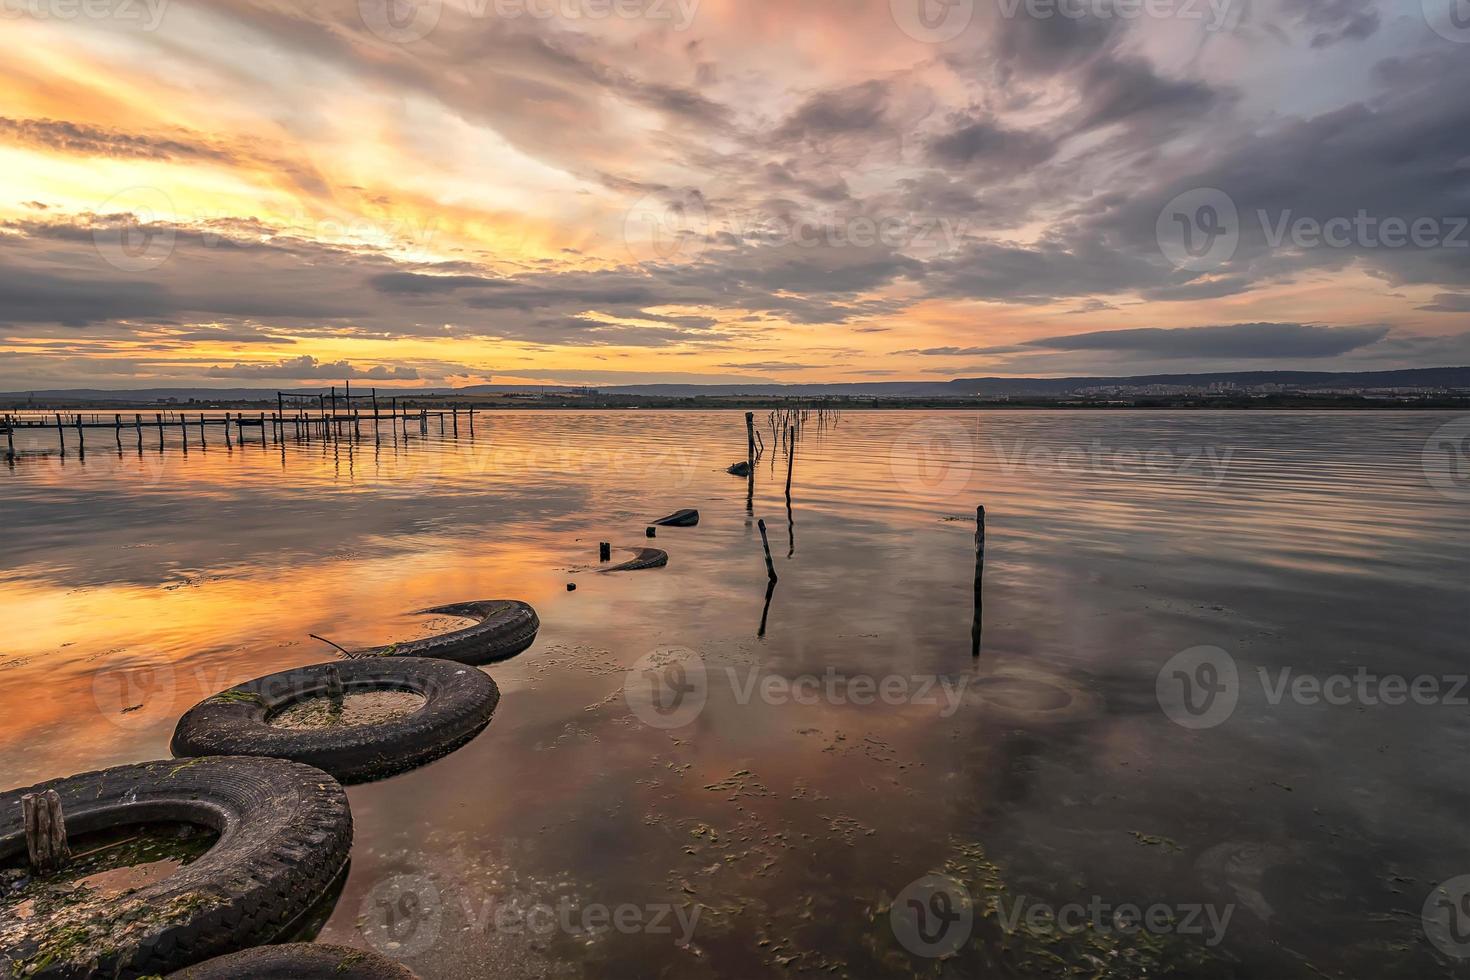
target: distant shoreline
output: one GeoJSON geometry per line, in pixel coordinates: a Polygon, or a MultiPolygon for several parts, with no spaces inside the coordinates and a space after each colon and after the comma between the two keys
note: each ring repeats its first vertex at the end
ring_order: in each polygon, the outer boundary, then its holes
{"type": "MultiPolygon", "coordinates": [[[[420,409],[471,409],[478,413],[540,411],[753,411],[815,406],[844,411],[1108,411],[1131,410],[1166,411],[1470,411],[1470,395],[1379,398],[1344,395],[1313,395],[1305,393],[1255,396],[1141,396],[1136,398],[1084,399],[1015,398],[1005,399],[848,398],[794,397],[663,398],[646,396],[524,397],[430,397],[398,400],[400,413],[420,409]]],[[[89,400],[64,402],[0,402],[0,412],[30,415],[58,412],[104,415],[138,413],[192,413],[220,411],[275,414],[276,402],[230,400],[150,403],[132,400],[112,402],[89,400]]],[[[316,416],[319,410],[302,406],[306,414],[316,416]]]]}

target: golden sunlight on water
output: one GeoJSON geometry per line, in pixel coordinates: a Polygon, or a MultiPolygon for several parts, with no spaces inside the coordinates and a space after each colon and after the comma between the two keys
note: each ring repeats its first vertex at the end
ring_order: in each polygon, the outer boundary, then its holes
{"type": "MultiPolygon", "coordinates": [[[[1395,919],[1394,877],[1436,882],[1470,868],[1459,769],[1470,739],[1462,710],[1321,711],[1245,694],[1230,723],[1202,733],[1173,725],[1154,696],[1159,669],[1181,650],[1220,646],[1248,673],[1258,668],[1442,673],[1462,666],[1468,508],[1426,481],[1421,453],[1444,417],[1428,413],[847,413],[798,441],[789,516],[780,438],[757,413],[766,448],[747,510],[746,481],[723,472],[746,452],[740,412],[482,414],[475,435],[387,431],[355,441],[182,447],[175,432],[118,450],[105,430],[58,456],[53,432],[23,433],[18,461],[0,474],[4,559],[0,593],[0,765],[6,786],[166,755],[177,716],[210,693],[281,668],[333,659],[315,633],[351,649],[425,635],[456,624],[413,611],[454,601],[518,597],[536,606],[544,627],[530,651],[488,669],[504,695],[490,729],[461,751],[416,772],[350,790],[358,832],[351,873],[321,937],[385,950],[425,975],[780,976],[792,964],[861,976],[906,976],[883,904],[923,873],[975,859],[1029,894],[1095,893],[1137,902],[1153,895],[1242,903],[1219,976],[1314,966],[1410,977],[1415,961],[1381,954],[1414,925],[1395,919]],[[644,932],[545,936],[488,923],[479,910],[512,897],[532,903],[673,904],[702,915],[690,943],[644,932]],[[647,725],[624,694],[630,667],[667,648],[693,651],[709,684],[704,709],[678,729],[647,725]],[[436,942],[384,938],[369,927],[384,896],[410,879],[433,886],[436,942]],[[933,695],[862,704],[840,692],[801,702],[766,684],[827,676],[926,683],[933,695]],[[984,656],[969,657],[976,505],[988,507],[984,656]],[[666,570],[599,575],[598,541],[624,555],[650,544],[670,552],[666,570]],[[650,521],[685,506],[701,510],[700,527],[643,533],[650,521]],[[767,521],[779,582],[768,605],[756,517],[767,521]],[[1261,866],[1221,871],[1221,855],[1245,850],[1261,866]]],[[[1006,976],[1001,938],[987,937],[979,954],[1006,976]]]]}

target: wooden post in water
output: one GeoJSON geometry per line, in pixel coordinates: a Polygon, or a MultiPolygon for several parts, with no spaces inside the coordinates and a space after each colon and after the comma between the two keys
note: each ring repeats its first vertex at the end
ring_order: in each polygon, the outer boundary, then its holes
{"type": "Polygon", "coordinates": [[[64,431],[61,417],[58,412],[55,416],[60,452],[63,457],[65,454],[64,431]]]}
{"type": "Polygon", "coordinates": [[[164,448],[164,429],[162,415],[161,413],[155,413],[155,419],[158,437],[158,448],[161,453],[164,448]]]}
{"type": "Polygon", "coordinates": [[[471,407],[468,411],[469,419],[469,428],[470,436],[474,437],[474,422],[475,410],[471,407]]]}
{"type": "Polygon", "coordinates": [[[755,445],[754,412],[747,412],[745,417],[746,421],[748,451],[747,460],[753,470],[755,459],[755,445]]]}
{"type": "Polygon", "coordinates": [[[792,476],[794,465],[795,439],[795,427],[790,427],[788,434],[787,442],[788,462],[788,471],[785,490],[786,497],[789,502],[791,496],[792,476]]]}
{"type": "Polygon", "coordinates": [[[121,429],[121,418],[120,414],[115,414],[114,418],[115,438],[116,445],[119,453],[122,451],[121,437],[120,433],[121,429]]]}
{"type": "Polygon", "coordinates": [[[604,542],[599,543],[599,555],[600,561],[605,562],[610,561],[611,555],[611,547],[610,543],[604,542]]]}
{"type": "Polygon", "coordinates": [[[205,419],[205,415],[201,411],[199,418],[199,432],[201,448],[207,448],[207,440],[205,419]]]}
{"type": "Polygon", "coordinates": [[[766,525],[764,519],[759,519],[758,525],[763,547],[764,556],[770,582],[774,583],[778,581],[778,577],[774,567],[769,545],[766,525]]]}
{"type": "Polygon", "coordinates": [[[333,664],[328,664],[324,671],[327,695],[336,706],[341,706],[345,696],[345,688],[338,668],[333,664]]]}
{"type": "Polygon", "coordinates": [[[266,420],[264,412],[259,413],[259,422],[262,445],[263,449],[267,447],[268,443],[265,424],[266,420]]]}
{"type": "Polygon", "coordinates": [[[181,445],[184,453],[188,453],[187,428],[187,423],[182,413],[180,413],[179,423],[181,434],[181,445]]]}
{"type": "Polygon", "coordinates": [[[13,432],[14,424],[11,420],[6,426],[7,452],[7,458],[13,460],[15,457],[15,453],[13,439],[13,432]]]}
{"type": "Polygon", "coordinates": [[[454,436],[458,437],[458,410],[457,406],[452,406],[452,422],[453,426],[452,430],[454,436]]]}
{"type": "Polygon", "coordinates": [[[39,793],[24,794],[21,799],[22,812],[28,858],[31,869],[38,875],[49,875],[62,869],[70,857],[70,853],[59,795],[54,789],[39,793]]]}
{"type": "Polygon", "coordinates": [[[984,506],[977,507],[976,558],[974,581],[974,608],[972,626],[972,656],[978,658],[981,652],[983,607],[982,584],[985,557],[986,515],[984,506]]]}
{"type": "Polygon", "coordinates": [[[137,451],[140,455],[143,450],[143,438],[141,433],[142,427],[142,419],[141,414],[135,413],[135,424],[136,444],[137,451]]]}
{"type": "Polygon", "coordinates": [[[224,416],[224,430],[225,440],[227,448],[232,448],[232,443],[230,433],[230,425],[231,413],[227,411],[224,416]]]}

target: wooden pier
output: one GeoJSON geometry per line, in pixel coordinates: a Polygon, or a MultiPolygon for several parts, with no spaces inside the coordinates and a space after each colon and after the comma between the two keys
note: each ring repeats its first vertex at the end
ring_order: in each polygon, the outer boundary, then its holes
{"type": "Polygon", "coordinates": [[[337,409],[334,413],[318,413],[279,411],[270,413],[237,411],[212,412],[96,413],[75,412],[0,416],[0,434],[4,434],[6,458],[16,459],[15,438],[22,433],[54,434],[59,451],[64,455],[70,447],[85,455],[89,432],[112,431],[116,450],[124,449],[124,439],[142,452],[146,440],[162,449],[166,435],[177,434],[186,450],[192,434],[200,447],[207,447],[211,437],[229,447],[239,445],[369,438],[382,440],[384,422],[395,439],[398,433],[428,435],[431,421],[437,421],[440,434],[459,435],[462,422],[470,435],[474,436],[476,409],[400,409],[396,405],[388,409],[369,412],[337,409]]]}

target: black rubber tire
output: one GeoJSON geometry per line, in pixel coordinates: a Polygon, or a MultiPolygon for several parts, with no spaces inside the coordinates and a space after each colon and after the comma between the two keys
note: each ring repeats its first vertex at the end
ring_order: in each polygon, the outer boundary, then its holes
{"type": "Polygon", "coordinates": [[[700,520],[700,512],[696,509],[684,509],[652,523],[656,526],[681,527],[693,527],[698,525],[700,520]]]}
{"type": "Polygon", "coordinates": [[[355,652],[353,657],[420,657],[450,660],[465,664],[480,665],[506,660],[528,649],[535,640],[540,624],[537,614],[529,604],[515,600],[483,600],[441,606],[419,611],[415,615],[443,615],[474,619],[477,624],[464,629],[411,641],[355,652]]]}
{"type": "Polygon", "coordinates": [[[641,570],[664,567],[668,562],[668,555],[665,551],[654,548],[644,548],[632,559],[621,564],[600,570],[604,573],[611,573],[641,570]]]}
{"type": "Polygon", "coordinates": [[[254,948],[212,959],[170,975],[168,980],[415,980],[415,974],[399,963],[371,951],[330,944],[300,943],[254,948]]]}
{"type": "Polygon", "coordinates": [[[67,978],[101,976],[128,978],[165,973],[236,949],[268,943],[285,934],[329,887],[347,861],[352,839],[352,820],[344,789],[326,773],[289,761],[252,758],[204,758],[182,762],[174,760],[131,765],[59,779],[0,795],[0,860],[11,861],[26,850],[20,800],[27,793],[55,790],[60,796],[68,832],[74,836],[113,827],[152,822],[187,822],[211,827],[220,837],[208,852],[166,878],[120,897],[86,905],[64,906],[46,919],[0,924],[0,975],[67,978]]]}
{"type": "Polygon", "coordinates": [[[447,661],[416,658],[376,658],[314,665],[276,673],[240,685],[200,702],[183,715],[176,728],[170,748],[175,756],[245,755],[284,758],[314,766],[349,784],[381,778],[425,764],[460,747],[486,727],[499,701],[499,691],[493,680],[477,668],[447,661]],[[273,715],[294,702],[327,695],[327,668],[336,668],[346,693],[389,690],[408,691],[427,697],[427,703],[411,715],[373,725],[308,730],[277,727],[269,723],[273,715]]]}
{"type": "Polygon", "coordinates": [[[746,461],[742,461],[729,466],[726,472],[732,475],[743,477],[749,477],[752,471],[750,464],[746,461]]]}

